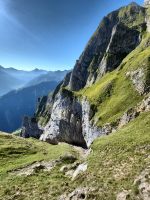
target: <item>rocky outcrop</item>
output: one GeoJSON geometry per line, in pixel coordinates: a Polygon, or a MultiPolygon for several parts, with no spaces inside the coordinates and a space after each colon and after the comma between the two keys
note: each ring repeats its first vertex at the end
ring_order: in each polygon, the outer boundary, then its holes
{"type": "Polygon", "coordinates": [[[107,135],[121,128],[144,112],[148,112],[150,109],[150,99],[149,95],[143,99],[144,100],[135,107],[130,109],[123,114],[123,116],[118,119],[115,125],[109,123],[102,127],[97,127],[93,122],[92,117],[94,116],[94,112],[93,108],[85,97],[82,100],[82,102],[71,93],[70,96],[67,93],[71,91],[64,90],[65,92],[58,93],[54,102],[53,108],[52,112],[51,117],[44,130],[40,130],[40,129],[36,122],[31,122],[27,117],[25,127],[22,131],[22,136],[25,137],[29,137],[29,136],[38,138],[40,136],[41,140],[48,142],[52,144],[57,144],[60,142],[65,142],[86,148],[86,147],[90,147],[91,143],[98,137],[103,135],[107,135]]]}
{"type": "Polygon", "coordinates": [[[86,148],[86,144],[82,134],[82,108],[80,103],[78,99],[75,97],[73,95],[70,91],[64,89],[56,95],[51,114],[51,117],[49,121],[44,129],[44,133],[41,137],[40,139],[49,142],[53,144],[57,144],[59,142],[66,142],[72,144],[78,145],[86,148]]]}
{"type": "Polygon", "coordinates": [[[140,95],[141,93],[141,95],[145,93],[147,89],[146,86],[145,76],[144,69],[140,68],[134,71],[130,72],[129,72],[125,75],[128,77],[130,77],[131,81],[132,81],[134,86],[139,93],[140,95]]]}
{"type": "Polygon", "coordinates": [[[89,147],[94,140],[98,137],[102,135],[106,135],[113,131],[113,128],[108,124],[101,128],[97,128],[96,125],[93,124],[92,119],[93,114],[94,111],[86,98],[83,98],[82,102],[77,98],[73,96],[71,92],[66,90],[64,95],[64,91],[60,93],[58,93],[54,102],[51,117],[49,121],[44,129],[44,131],[40,138],[41,140],[46,141],[52,144],[58,144],[58,142],[65,142],[76,145],[84,147],[89,147]],[[70,96],[66,93],[70,92],[70,96]]]}
{"type": "Polygon", "coordinates": [[[80,164],[80,162],[76,162],[74,163],[69,165],[65,165],[60,168],[60,172],[64,174],[66,176],[70,178],[72,179],[70,180],[74,181],[76,178],[87,170],[87,163],[84,163],[80,164]]]}
{"type": "Polygon", "coordinates": [[[113,128],[116,130],[121,128],[127,124],[131,121],[133,120],[141,114],[141,113],[150,111],[150,95],[149,95],[143,99],[142,102],[139,103],[136,107],[132,108],[125,112],[121,118],[117,120],[119,121],[117,122],[115,127],[113,128]]]}
{"type": "MultiPolygon", "coordinates": [[[[58,200],[85,200],[89,199],[89,195],[90,193],[94,193],[96,192],[96,188],[90,187],[79,187],[77,188],[72,192],[68,194],[64,194],[59,197],[58,200]]],[[[95,200],[95,199],[96,198],[92,199],[95,200]]],[[[92,196],[93,198],[93,195],[92,196]]]]}
{"type": "Polygon", "coordinates": [[[59,160],[55,160],[57,161],[50,161],[52,162],[47,161],[46,163],[46,161],[36,162],[23,168],[12,171],[11,174],[19,176],[30,176],[36,173],[36,172],[45,171],[45,172],[50,171],[57,165],[61,163],[59,160]]]}
{"type": "Polygon", "coordinates": [[[150,176],[150,165],[149,167],[142,171],[140,175],[138,176],[134,182],[134,184],[137,188],[139,192],[139,197],[144,200],[149,200],[150,198],[150,184],[149,180],[150,176]]]}
{"type": "Polygon", "coordinates": [[[67,195],[68,194],[65,194],[58,198],[58,200],[81,200],[85,199],[86,200],[87,198],[88,192],[91,190],[87,188],[78,188],[76,189],[71,193],[67,195]]]}
{"type": "Polygon", "coordinates": [[[117,195],[116,200],[127,200],[130,196],[130,191],[125,190],[121,192],[117,195]]]}
{"type": "Polygon", "coordinates": [[[93,141],[93,140],[99,136],[107,133],[106,129],[99,129],[95,126],[92,123],[91,119],[94,111],[93,112],[92,108],[89,103],[85,98],[84,98],[81,103],[80,101],[77,97],[73,96],[72,92],[69,91],[65,89],[64,88],[61,92],[56,95],[55,100],[53,106],[51,117],[44,129],[44,133],[41,135],[40,139],[44,141],[46,141],[53,144],[58,144],[58,142],[67,142],[71,144],[73,144],[84,147],[89,147],[93,141]]]}
{"type": "Polygon", "coordinates": [[[19,176],[30,176],[41,171],[45,172],[49,172],[50,171],[57,166],[58,166],[64,162],[73,163],[72,165],[75,163],[73,162],[78,163],[74,161],[78,160],[77,159],[74,155],[70,154],[66,154],[64,155],[59,157],[59,159],[51,161],[41,161],[35,162],[24,167],[16,169],[12,171],[10,171],[11,174],[19,176]]]}
{"type": "Polygon", "coordinates": [[[88,165],[86,164],[88,163],[83,163],[79,165],[74,172],[72,178],[72,180],[75,180],[77,176],[78,176],[87,170],[88,165]]]}
{"type": "Polygon", "coordinates": [[[38,124],[36,120],[36,118],[24,117],[22,127],[21,135],[22,137],[27,138],[31,137],[39,139],[42,133],[43,133],[42,129],[38,126],[38,124]]]}
{"type": "Polygon", "coordinates": [[[87,145],[87,147],[90,147],[91,143],[98,137],[102,136],[103,135],[107,135],[114,130],[113,129],[109,124],[107,124],[103,127],[99,127],[99,129],[94,123],[92,119],[92,118],[94,115],[96,111],[94,109],[90,104],[86,98],[83,98],[82,103],[82,133],[87,145]]]}
{"type": "Polygon", "coordinates": [[[134,188],[134,191],[130,190],[124,190],[121,192],[117,194],[116,200],[123,200],[134,199],[149,200],[150,198],[150,184],[149,180],[150,174],[150,166],[149,166],[144,170],[143,170],[139,176],[135,179],[133,184],[134,188]]]}

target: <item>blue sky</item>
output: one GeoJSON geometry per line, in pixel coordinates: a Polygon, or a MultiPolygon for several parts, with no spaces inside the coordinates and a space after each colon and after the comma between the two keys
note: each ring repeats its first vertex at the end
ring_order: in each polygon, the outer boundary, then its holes
{"type": "MultiPolygon", "coordinates": [[[[29,70],[35,68],[40,68],[50,70],[58,70],[69,69],[73,67],[76,60],[80,55],[89,39],[97,27],[103,16],[116,9],[131,2],[130,0],[0,0],[0,65],[7,67],[16,67],[14,68],[29,70]]],[[[144,0],[136,0],[136,2],[142,5],[144,0]]]]}

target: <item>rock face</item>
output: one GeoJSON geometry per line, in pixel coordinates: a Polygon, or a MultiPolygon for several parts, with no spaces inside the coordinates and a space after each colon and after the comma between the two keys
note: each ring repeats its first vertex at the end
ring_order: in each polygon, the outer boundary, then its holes
{"type": "Polygon", "coordinates": [[[35,118],[25,117],[24,118],[22,127],[21,136],[25,138],[33,137],[39,139],[43,131],[39,128],[37,122],[35,118]]]}
{"type": "Polygon", "coordinates": [[[136,30],[131,29],[121,23],[116,23],[118,24],[114,26],[112,30],[111,37],[110,41],[106,50],[106,52],[99,66],[99,74],[100,76],[104,74],[108,71],[111,71],[118,67],[122,60],[139,44],[139,32],[136,30]]]}
{"type": "Polygon", "coordinates": [[[100,128],[98,128],[92,124],[91,117],[93,115],[93,111],[89,103],[86,99],[83,99],[81,103],[78,98],[76,98],[70,95],[71,96],[69,96],[63,92],[64,93],[58,93],[54,102],[51,117],[44,129],[44,133],[41,135],[40,139],[44,141],[48,142],[52,144],[58,144],[58,142],[65,142],[79,146],[81,146],[85,148],[90,146],[93,141],[98,137],[102,135],[106,135],[112,132],[112,128],[108,124],[104,127],[100,128]]]}
{"type": "Polygon", "coordinates": [[[78,100],[74,97],[73,97],[72,93],[66,90],[63,90],[56,95],[51,114],[51,117],[49,121],[44,129],[44,134],[42,135],[40,139],[51,143],[56,144],[59,142],[66,142],[77,145],[81,146],[86,147],[86,144],[82,134],[82,110],[81,105],[78,100]]]}
{"type": "Polygon", "coordinates": [[[129,72],[125,75],[128,77],[130,77],[131,81],[132,79],[133,84],[138,92],[142,95],[145,91],[146,93],[147,87],[146,89],[145,76],[144,71],[141,67],[140,69],[138,69],[135,71],[129,72]]]}
{"type": "Polygon", "coordinates": [[[93,114],[94,114],[92,109],[88,101],[84,98],[83,97],[82,104],[82,133],[87,145],[88,148],[94,140],[98,137],[102,135],[107,135],[108,133],[108,129],[106,127],[102,128],[97,128],[96,125],[93,124],[91,120],[93,114]]]}

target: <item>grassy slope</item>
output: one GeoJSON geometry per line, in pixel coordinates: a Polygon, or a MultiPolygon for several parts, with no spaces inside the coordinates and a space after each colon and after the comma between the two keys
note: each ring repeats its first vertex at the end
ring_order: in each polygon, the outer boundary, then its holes
{"type": "Polygon", "coordinates": [[[144,169],[149,165],[150,161],[149,155],[150,155],[150,112],[148,112],[143,114],[134,121],[129,124],[121,130],[111,135],[97,139],[92,146],[92,152],[87,160],[88,164],[88,169],[86,173],[79,177],[76,181],[72,182],[59,171],[60,168],[64,163],[54,169],[50,172],[40,172],[28,177],[18,177],[14,175],[10,175],[7,171],[21,167],[38,160],[50,160],[55,159],[66,152],[76,153],[69,145],[54,146],[31,139],[29,140],[22,139],[12,136],[0,134],[0,142],[1,146],[0,155],[0,170],[1,174],[0,179],[0,200],[12,199],[19,200],[23,199],[27,200],[32,199],[55,199],[65,192],[69,193],[78,187],[92,187],[96,190],[88,195],[88,199],[110,199],[112,200],[116,198],[116,194],[120,192],[124,189],[131,189],[133,196],[129,199],[136,199],[135,197],[138,193],[137,186],[133,185],[134,180],[140,173],[144,169]]]}
{"type": "Polygon", "coordinates": [[[45,199],[49,197],[51,199],[55,199],[55,195],[60,193],[65,190],[66,187],[65,182],[65,178],[60,174],[58,174],[58,168],[55,169],[52,174],[49,172],[41,173],[28,177],[18,177],[14,175],[11,175],[8,171],[12,170],[31,164],[36,161],[40,161],[43,160],[48,161],[57,159],[61,156],[69,152],[76,155],[76,152],[70,146],[66,144],[62,144],[58,146],[55,146],[35,140],[31,139],[24,139],[11,135],[0,133],[0,199],[31,199],[31,197],[34,199],[45,199]]]}
{"type": "Polygon", "coordinates": [[[87,173],[85,176],[88,184],[92,187],[97,187],[97,199],[110,199],[112,200],[116,198],[116,194],[122,191],[123,189],[132,190],[132,195],[133,195],[130,199],[138,199],[134,196],[137,194],[137,186],[133,185],[135,178],[139,175],[141,171],[147,168],[150,164],[150,156],[149,158],[150,152],[150,112],[142,114],[139,118],[134,121],[130,123],[125,127],[121,130],[107,137],[100,138],[96,140],[92,146],[93,152],[90,156],[88,160],[89,164],[89,168],[87,173]],[[102,191],[99,191],[101,187],[102,191]]]}
{"type": "Polygon", "coordinates": [[[150,59],[149,61],[150,53],[150,45],[148,48],[146,45],[150,40],[150,35],[146,35],[141,44],[132,52],[124,59],[120,66],[120,69],[107,74],[95,84],[88,88],[86,88],[76,93],[76,95],[80,95],[87,96],[87,97],[92,105],[97,108],[97,110],[94,118],[97,122],[97,125],[101,126],[107,123],[112,123],[116,122],[119,117],[122,116],[125,111],[134,106],[139,102],[140,102],[143,97],[138,94],[129,78],[125,74],[130,71],[134,71],[139,68],[143,68],[145,72],[145,79],[149,80],[150,68],[150,59]]]}

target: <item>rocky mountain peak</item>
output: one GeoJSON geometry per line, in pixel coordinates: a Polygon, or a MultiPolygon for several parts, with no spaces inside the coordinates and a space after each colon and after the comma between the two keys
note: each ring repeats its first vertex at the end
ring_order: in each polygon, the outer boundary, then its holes
{"type": "Polygon", "coordinates": [[[109,14],[105,17],[103,19],[96,31],[89,41],[85,49],[76,63],[71,75],[70,80],[68,86],[71,90],[77,91],[84,87],[92,84],[104,74],[108,71],[111,71],[119,66],[120,63],[127,54],[131,51],[138,45],[140,33],[145,29],[145,9],[137,4],[136,3],[132,3],[127,6],[121,8],[109,14]],[[115,40],[120,34],[125,45],[124,48],[120,39],[122,47],[122,52],[120,56],[119,55],[120,59],[116,58],[117,52],[117,48],[120,48],[118,42],[116,48],[116,53],[115,49],[111,50],[112,44],[112,40],[115,45],[115,40]],[[129,47],[131,40],[133,41],[131,46],[129,47]],[[127,33],[129,37],[125,37],[127,33]],[[130,41],[124,41],[129,39],[130,41]],[[122,26],[122,28],[119,27],[122,26]]]}

